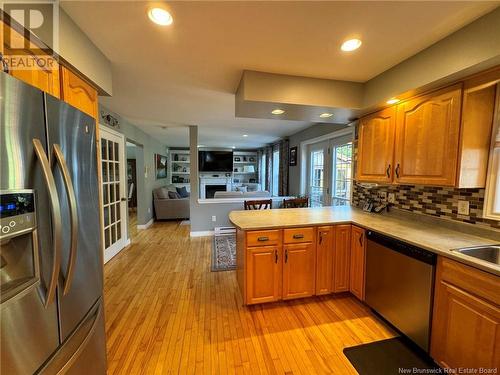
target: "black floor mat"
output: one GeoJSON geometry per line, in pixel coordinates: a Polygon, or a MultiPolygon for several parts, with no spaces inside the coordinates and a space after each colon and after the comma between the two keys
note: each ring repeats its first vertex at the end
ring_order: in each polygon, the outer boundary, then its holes
{"type": "Polygon", "coordinates": [[[440,369],[435,364],[430,357],[416,348],[404,338],[400,337],[389,339],[347,348],[343,350],[344,354],[349,360],[360,375],[381,375],[402,374],[401,369],[408,369],[410,374],[413,373],[413,368],[424,369],[440,369]]]}

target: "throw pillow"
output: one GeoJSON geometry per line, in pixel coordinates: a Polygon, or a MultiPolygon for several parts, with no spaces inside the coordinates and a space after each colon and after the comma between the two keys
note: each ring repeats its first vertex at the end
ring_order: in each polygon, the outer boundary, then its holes
{"type": "Polygon", "coordinates": [[[169,200],[170,199],[179,199],[181,198],[180,195],[176,192],[168,191],[169,200]]]}
{"type": "Polygon", "coordinates": [[[156,190],[156,197],[159,199],[165,199],[169,198],[168,194],[168,190],[165,188],[163,187],[156,190]]]}
{"type": "Polygon", "coordinates": [[[185,198],[189,197],[189,192],[188,194],[187,190],[185,186],[181,187],[178,187],[176,188],[177,192],[181,198],[185,198]]]}

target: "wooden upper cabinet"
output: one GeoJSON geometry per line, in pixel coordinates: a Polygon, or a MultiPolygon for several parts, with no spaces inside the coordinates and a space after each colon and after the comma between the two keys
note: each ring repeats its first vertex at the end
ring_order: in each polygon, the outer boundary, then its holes
{"type": "Polygon", "coordinates": [[[333,292],[333,267],[334,245],[334,236],[335,232],[333,226],[323,226],[317,228],[316,262],[316,295],[327,294],[333,292]]]}
{"type": "Polygon", "coordinates": [[[62,78],[61,89],[61,98],[69,104],[97,119],[98,115],[98,94],[96,89],[66,67],[61,65],[61,74],[62,78]]]}
{"type": "Polygon", "coordinates": [[[493,70],[483,73],[464,82],[461,132],[459,152],[459,158],[457,188],[484,188],[486,185],[486,180],[494,113],[495,109],[495,101],[498,88],[497,84],[500,79],[500,67],[493,70]]]}
{"type": "Polygon", "coordinates": [[[316,244],[313,242],[307,243],[286,244],[283,248],[283,284],[282,295],[283,299],[289,299],[307,297],[315,294],[315,279],[316,257],[316,244]]]}
{"type": "Polygon", "coordinates": [[[433,185],[446,186],[455,186],[457,169],[460,128],[461,98],[462,93],[461,83],[405,102],[397,106],[396,125],[395,162],[395,182],[402,184],[433,185]]]}
{"type": "Polygon", "coordinates": [[[0,27],[2,27],[2,34],[6,30],[2,43],[2,52],[6,60],[9,74],[18,79],[45,92],[50,94],[55,97],[60,98],[60,84],[59,65],[56,59],[42,51],[41,49],[27,40],[24,36],[8,26],[4,27],[4,23],[0,21],[0,27]]]}
{"type": "Polygon", "coordinates": [[[365,231],[364,229],[353,225],[351,235],[350,271],[350,292],[360,300],[364,300],[365,290],[365,250],[366,244],[365,231]]]}
{"type": "Polygon", "coordinates": [[[281,286],[282,264],[281,247],[277,246],[261,246],[259,247],[250,247],[246,249],[247,253],[246,294],[246,304],[252,304],[276,301],[281,298],[281,286]]]}
{"type": "Polygon", "coordinates": [[[358,150],[357,180],[371,182],[381,182],[385,183],[392,182],[394,149],[394,145],[396,114],[396,107],[390,107],[363,118],[360,120],[358,150]]]}
{"type": "Polygon", "coordinates": [[[435,291],[431,343],[431,356],[441,366],[447,368],[500,368],[500,310],[498,306],[500,295],[498,284],[498,277],[453,261],[441,258],[438,262],[435,291]]]}
{"type": "Polygon", "coordinates": [[[344,292],[350,290],[350,261],[351,239],[351,224],[339,225],[335,226],[335,236],[333,282],[334,282],[333,289],[334,292],[344,292]]]}

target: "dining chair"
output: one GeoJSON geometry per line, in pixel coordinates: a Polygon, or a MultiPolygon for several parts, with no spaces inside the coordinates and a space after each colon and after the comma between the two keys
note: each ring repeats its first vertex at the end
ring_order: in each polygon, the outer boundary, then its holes
{"type": "Polygon", "coordinates": [[[244,209],[247,210],[256,210],[271,209],[272,207],[272,199],[267,199],[269,200],[254,200],[244,201],[244,209]]]}
{"type": "Polygon", "coordinates": [[[283,199],[283,208],[304,208],[309,207],[309,199],[310,198],[307,197],[303,198],[283,199]]]}

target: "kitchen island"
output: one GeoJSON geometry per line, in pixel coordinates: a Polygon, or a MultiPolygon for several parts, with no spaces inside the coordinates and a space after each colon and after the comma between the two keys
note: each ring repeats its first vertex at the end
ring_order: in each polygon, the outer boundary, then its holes
{"type": "MultiPolygon", "coordinates": [[[[244,304],[248,305],[344,292],[349,292],[365,303],[366,288],[366,303],[372,307],[368,297],[379,292],[378,287],[383,285],[385,297],[397,292],[401,299],[391,299],[378,311],[402,309],[403,313],[397,315],[406,317],[409,322],[409,337],[415,341],[411,334],[417,311],[427,311],[419,321],[420,331],[425,334],[418,343],[442,367],[496,368],[500,366],[500,357],[497,345],[500,341],[500,267],[496,264],[459,253],[455,249],[479,246],[490,246],[500,243],[500,232],[426,216],[398,211],[384,214],[367,213],[353,207],[326,207],[251,211],[234,211],[228,216],[237,229],[237,277],[244,304]],[[384,249],[372,243],[373,232],[415,248],[421,249],[433,257],[425,289],[406,274],[422,275],[422,272],[381,261],[384,249]],[[418,298],[418,303],[407,303],[418,298]],[[480,345],[480,350],[469,350],[480,345]]],[[[384,318],[403,332],[397,322],[381,313],[384,318]]]]}

